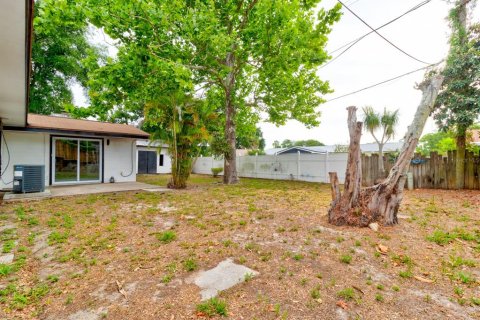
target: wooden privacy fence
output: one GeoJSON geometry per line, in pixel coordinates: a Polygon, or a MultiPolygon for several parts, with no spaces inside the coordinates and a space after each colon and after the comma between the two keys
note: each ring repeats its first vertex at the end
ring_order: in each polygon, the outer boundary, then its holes
{"type": "MultiPolygon", "coordinates": [[[[446,157],[433,152],[427,158],[419,154],[415,154],[410,166],[409,172],[413,173],[413,182],[414,188],[451,189],[455,189],[456,183],[456,175],[455,171],[456,161],[456,156],[455,152],[449,151],[446,157]]],[[[465,189],[471,189],[480,190],[480,156],[467,151],[465,158],[465,173],[464,177],[465,183],[465,189]]],[[[378,155],[374,154],[370,156],[362,155],[362,181],[364,186],[370,186],[374,184],[375,180],[379,178],[378,161],[378,155]]],[[[386,172],[390,170],[394,163],[394,159],[391,159],[388,155],[384,155],[384,164],[386,172]]]]}

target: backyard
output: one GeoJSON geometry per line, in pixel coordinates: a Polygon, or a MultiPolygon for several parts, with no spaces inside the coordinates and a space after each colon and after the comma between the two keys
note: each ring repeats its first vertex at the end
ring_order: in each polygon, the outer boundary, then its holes
{"type": "MultiPolygon", "coordinates": [[[[153,192],[144,191],[89,195],[2,204],[0,231],[3,254],[15,253],[13,264],[0,264],[0,319],[194,319],[207,317],[240,319],[480,319],[480,211],[480,191],[408,190],[400,209],[400,224],[393,227],[382,227],[376,232],[368,228],[335,227],[328,224],[326,216],[331,197],[329,185],[303,182],[244,179],[237,185],[225,186],[214,177],[194,175],[188,189],[179,191],[153,192]],[[220,293],[216,299],[201,302],[200,290],[191,280],[197,272],[213,268],[228,258],[259,273],[246,275],[241,283],[220,293]]],[[[169,177],[160,175],[138,177],[141,182],[164,185],[169,177]]]]}

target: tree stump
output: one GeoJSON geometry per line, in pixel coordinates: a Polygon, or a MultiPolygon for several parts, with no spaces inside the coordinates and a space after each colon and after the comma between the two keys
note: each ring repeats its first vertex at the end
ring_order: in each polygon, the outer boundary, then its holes
{"type": "Polygon", "coordinates": [[[436,97],[443,81],[443,76],[437,75],[422,82],[418,87],[423,94],[412,123],[408,128],[400,154],[386,179],[374,186],[362,189],[361,184],[362,176],[360,143],[362,123],[356,121],[356,107],[348,107],[348,125],[350,136],[349,152],[345,178],[344,191],[341,195],[336,173],[329,173],[332,186],[332,202],[328,214],[329,222],[335,225],[348,225],[365,227],[372,223],[377,221],[386,225],[398,224],[397,213],[403,197],[403,191],[410,163],[426,122],[434,107],[436,97]]]}

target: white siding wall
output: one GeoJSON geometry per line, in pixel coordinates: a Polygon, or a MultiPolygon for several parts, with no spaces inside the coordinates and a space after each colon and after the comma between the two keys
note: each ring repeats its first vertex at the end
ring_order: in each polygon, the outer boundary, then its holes
{"type": "MultiPolygon", "coordinates": [[[[4,131],[6,141],[8,145],[10,156],[8,153],[3,138],[1,142],[2,164],[1,168],[3,175],[0,184],[0,189],[11,189],[13,177],[13,165],[18,164],[45,165],[45,184],[49,186],[50,164],[50,134],[46,133],[36,132],[4,131]],[[8,166],[6,168],[9,157],[10,159],[8,166]]],[[[136,139],[128,138],[121,138],[103,137],[104,141],[104,180],[108,184],[110,177],[114,177],[116,182],[136,181],[136,150],[135,143],[136,139]],[[111,143],[107,146],[107,140],[111,143]]]]}
{"type": "Polygon", "coordinates": [[[171,158],[168,152],[166,147],[159,147],[137,146],[136,159],[137,164],[136,169],[136,173],[138,173],[138,151],[153,151],[157,152],[157,171],[156,173],[160,174],[164,174],[171,173],[171,158]],[[160,154],[164,154],[164,161],[163,166],[160,166],[160,154]]]}
{"type": "MultiPolygon", "coordinates": [[[[263,156],[247,156],[237,157],[237,169],[240,177],[246,177],[285,180],[297,180],[313,182],[321,182],[328,183],[329,179],[328,172],[336,171],[341,182],[345,180],[345,175],[347,159],[347,153],[330,153],[328,154],[288,154],[276,156],[267,155],[263,156]]],[[[202,174],[211,174],[211,167],[223,167],[223,160],[210,157],[197,158],[192,172],[202,174]]]]}
{"type": "Polygon", "coordinates": [[[3,137],[1,143],[1,150],[2,164],[1,168],[3,175],[0,184],[0,189],[11,189],[13,186],[13,166],[25,164],[28,165],[45,165],[45,184],[48,185],[49,179],[49,135],[45,133],[38,133],[14,131],[4,131],[5,140],[8,147],[8,152],[3,137]]]}
{"type": "Polygon", "coordinates": [[[136,181],[136,169],[137,165],[136,160],[136,139],[126,138],[105,138],[104,149],[105,172],[104,174],[105,182],[108,183],[111,176],[113,176],[116,182],[136,181]],[[107,139],[111,140],[108,146],[107,144],[107,139]]]}

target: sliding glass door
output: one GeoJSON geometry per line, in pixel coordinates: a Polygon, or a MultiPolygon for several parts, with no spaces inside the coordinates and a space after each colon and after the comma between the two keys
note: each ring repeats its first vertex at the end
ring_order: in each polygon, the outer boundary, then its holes
{"type": "Polygon", "coordinates": [[[101,182],[101,141],[92,139],[66,138],[61,138],[53,138],[53,156],[52,175],[54,184],[82,182],[101,182]]]}

